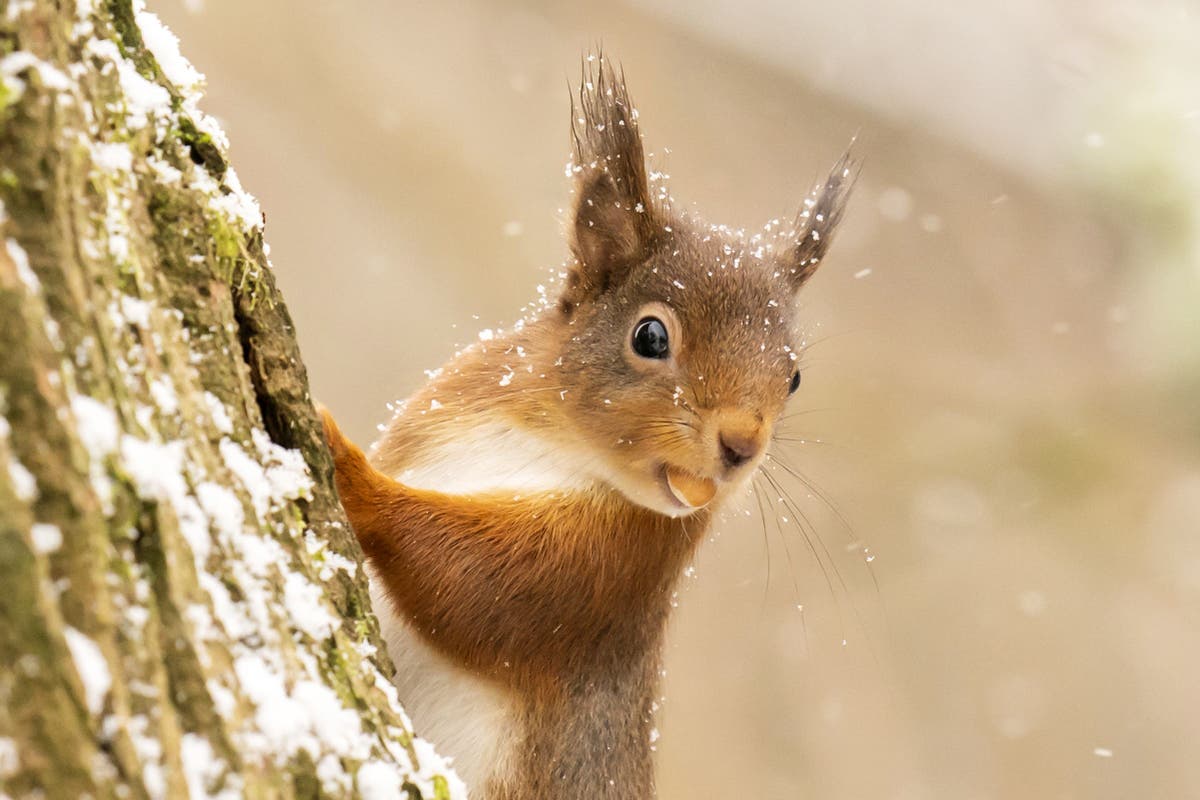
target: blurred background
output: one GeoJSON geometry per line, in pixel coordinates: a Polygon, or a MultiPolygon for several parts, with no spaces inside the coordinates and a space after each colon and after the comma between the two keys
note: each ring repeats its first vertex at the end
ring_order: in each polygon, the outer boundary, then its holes
{"type": "Polygon", "coordinates": [[[598,42],[625,67],[648,143],[678,199],[711,220],[749,228],[790,213],[857,132],[865,170],[832,255],[802,295],[814,348],[773,473],[791,500],[728,514],[682,588],[670,638],[659,754],[662,798],[1200,798],[1200,110],[1200,11],[1194,3],[1147,0],[960,2],[637,0],[611,3],[165,0],[150,4],[181,37],[184,51],[208,77],[207,109],[225,123],[242,183],[262,200],[278,278],[296,321],[315,391],[359,442],[371,441],[388,408],[482,328],[510,323],[564,256],[561,209],[567,205],[568,93],[582,50],[598,42]]]}

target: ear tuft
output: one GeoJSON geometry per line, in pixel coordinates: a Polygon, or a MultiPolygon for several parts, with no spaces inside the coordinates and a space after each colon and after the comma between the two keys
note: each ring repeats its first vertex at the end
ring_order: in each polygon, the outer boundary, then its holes
{"type": "Polygon", "coordinates": [[[578,97],[572,97],[573,171],[575,183],[575,207],[571,226],[572,248],[578,264],[564,293],[562,307],[571,308],[600,294],[623,279],[631,266],[646,255],[661,225],[657,223],[658,213],[650,197],[642,142],[635,111],[629,97],[623,73],[614,72],[601,53],[584,57],[578,97]]]}
{"type": "Polygon", "coordinates": [[[823,184],[819,184],[805,201],[796,221],[796,242],[790,254],[790,279],[795,290],[805,283],[815,272],[826,252],[841,219],[860,170],[860,162],[852,156],[853,141],[836,163],[823,184]]]}

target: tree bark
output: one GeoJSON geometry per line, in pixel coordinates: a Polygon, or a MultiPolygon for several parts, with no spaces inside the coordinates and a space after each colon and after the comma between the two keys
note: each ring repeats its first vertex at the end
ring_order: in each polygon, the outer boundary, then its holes
{"type": "Polygon", "coordinates": [[[0,0],[0,797],[464,797],[461,785],[429,745],[414,737],[389,681],[391,670],[369,603],[360,553],[337,501],[292,322],[274,284],[257,203],[240,188],[220,129],[198,109],[200,78],[177,53],[174,37],[132,0],[0,0]]]}

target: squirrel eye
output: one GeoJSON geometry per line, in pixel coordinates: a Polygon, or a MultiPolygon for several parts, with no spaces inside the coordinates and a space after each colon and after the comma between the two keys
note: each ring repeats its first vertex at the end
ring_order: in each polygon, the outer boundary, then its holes
{"type": "Polygon", "coordinates": [[[801,378],[799,370],[796,370],[791,378],[788,395],[794,394],[798,389],[801,382],[801,378]]]}
{"type": "Polygon", "coordinates": [[[632,338],[632,347],[635,353],[645,358],[663,359],[668,356],[669,349],[668,334],[665,326],[662,321],[654,317],[647,317],[640,320],[634,328],[632,338]]]}

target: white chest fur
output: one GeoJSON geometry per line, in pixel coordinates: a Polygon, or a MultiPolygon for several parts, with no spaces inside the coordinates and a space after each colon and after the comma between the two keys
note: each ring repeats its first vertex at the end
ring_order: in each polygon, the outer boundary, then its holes
{"type": "MultiPolygon", "coordinates": [[[[391,657],[397,668],[395,682],[403,703],[415,725],[416,733],[432,742],[442,754],[453,758],[456,771],[472,790],[480,792],[492,776],[505,774],[511,746],[522,738],[511,699],[501,689],[477,677],[442,656],[396,612],[370,568],[372,603],[391,657]]],[[[574,490],[590,484],[587,460],[569,449],[498,423],[485,423],[474,427],[449,447],[435,452],[414,452],[404,467],[393,472],[396,479],[410,487],[460,495],[499,491],[521,492],[574,490]]]]}
{"type": "Polygon", "coordinates": [[[502,690],[472,675],[437,652],[408,624],[397,614],[369,566],[372,605],[380,622],[381,632],[396,668],[394,681],[405,709],[413,721],[417,734],[433,743],[441,754],[452,758],[455,770],[472,791],[479,792],[493,773],[504,769],[507,747],[516,737],[511,703],[502,690]]]}
{"type": "Polygon", "coordinates": [[[509,490],[515,492],[560,491],[583,488],[592,482],[587,469],[593,465],[590,459],[574,449],[498,422],[487,422],[473,426],[457,437],[453,444],[433,451],[413,453],[404,467],[392,476],[409,487],[460,495],[472,495],[490,491],[509,490]]]}

